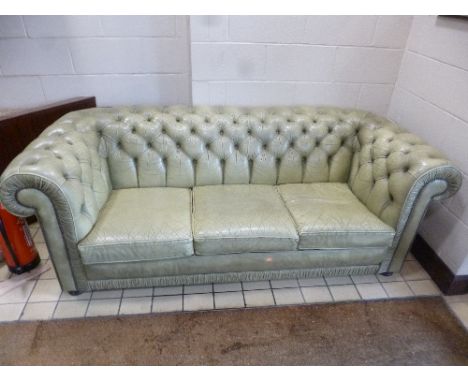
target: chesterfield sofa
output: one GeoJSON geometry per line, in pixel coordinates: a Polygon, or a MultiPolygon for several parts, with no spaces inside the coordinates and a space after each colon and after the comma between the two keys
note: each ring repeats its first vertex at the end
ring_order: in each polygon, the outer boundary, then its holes
{"type": "Polygon", "coordinates": [[[387,119],[364,111],[326,107],[273,107],[269,108],[176,107],[96,108],[69,113],[54,123],[13,160],[0,179],[0,201],[16,216],[38,216],[61,287],[72,294],[93,290],[309,277],[391,273],[400,269],[430,201],[450,197],[460,188],[462,174],[441,153],[387,119]]]}

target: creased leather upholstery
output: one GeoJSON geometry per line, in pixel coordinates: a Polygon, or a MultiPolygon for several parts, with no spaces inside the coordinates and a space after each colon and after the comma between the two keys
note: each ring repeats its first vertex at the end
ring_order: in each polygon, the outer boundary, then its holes
{"type": "Polygon", "coordinates": [[[287,107],[265,108],[203,107],[172,106],[174,107],[101,108],[78,111],[66,115],[49,127],[10,164],[0,179],[0,197],[7,210],[24,217],[36,213],[46,229],[45,235],[62,287],[67,290],[82,290],[113,284],[97,279],[90,284],[86,277],[77,244],[100,222],[100,214],[112,191],[131,188],[173,187],[186,188],[213,185],[279,185],[309,183],[347,183],[351,191],[376,217],[396,231],[385,260],[380,263],[381,271],[398,269],[430,199],[448,197],[459,189],[462,177],[460,172],[440,153],[386,119],[364,111],[326,107],[287,107]],[[48,206],[42,206],[45,197],[51,202],[48,206]],[[392,261],[394,254],[398,254],[398,261],[392,261]]]}
{"type": "Polygon", "coordinates": [[[394,229],[383,222],[366,208],[353,194],[347,185],[342,183],[316,183],[312,184],[294,184],[282,185],[278,187],[279,191],[297,226],[300,238],[299,249],[344,248],[363,247],[390,247],[395,233],[394,229]]]}
{"type": "Polygon", "coordinates": [[[355,151],[349,183],[354,194],[376,215],[389,225],[396,228],[402,208],[411,188],[418,178],[429,171],[436,171],[448,182],[447,189],[447,197],[456,191],[461,183],[460,172],[452,167],[449,161],[437,150],[426,144],[418,137],[400,129],[396,125],[387,123],[382,127],[381,119],[376,117],[374,122],[367,125],[365,129],[360,129],[357,137],[355,151]],[[446,175],[436,169],[446,167],[446,175]],[[454,174],[449,167],[455,170],[454,174]]]}
{"type": "Polygon", "coordinates": [[[239,253],[297,250],[298,236],[294,224],[275,187],[263,185],[220,185],[218,186],[209,186],[195,187],[193,193],[193,230],[195,250],[197,255],[211,255],[239,253]]]}
{"type": "Polygon", "coordinates": [[[101,212],[99,219],[89,234],[78,245],[84,264],[103,263],[117,261],[140,261],[188,256],[193,255],[193,250],[191,226],[191,191],[186,189],[164,188],[132,188],[112,191],[108,201],[101,212]]]}

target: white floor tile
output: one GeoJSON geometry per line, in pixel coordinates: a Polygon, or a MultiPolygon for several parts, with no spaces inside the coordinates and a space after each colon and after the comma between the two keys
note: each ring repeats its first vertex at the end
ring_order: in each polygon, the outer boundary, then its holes
{"type": "Polygon", "coordinates": [[[183,287],[181,286],[175,286],[173,287],[155,287],[153,292],[154,296],[158,296],[181,295],[183,292],[183,287]]]}
{"type": "Polygon", "coordinates": [[[328,287],[321,286],[317,286],[315,287],[302,287],[302,292],[306,303],[314,303],[331,302],[334,300],[333,299],[328,288],[328,287]]]}
{"type": "Polygon", "coordinates": [[[75,318],[79,318],[84,317],[89,303],[87,300],[80,300],[76,301],[59,301],[54,313],[54,319],[75,318]]]}
{"type": "Polygon", "coordinates": [[[330,286],[329,288],[332,295],[335,301],[348,301],[359,300],[361,299],[355,286],[353,285],[337,285],[333,286],[330,286]]]}
{"type": "Polygon", "coordinates": [[[182,311],[182,307],[183,295],[172,295],[170,296],[164,296],[154,297],[153,302],[153,306],[152,311],[157,313],[168,312],[173,312],[182,311]]]}
{"type": "Polygon", "coordinates": [[[40,258],[43,260],[49,259],[49,254],[48,249],[45,243],[35,243],[36,249],[38,250],[40,258]]]}
{"type": "Polygon", "coordinates": [[[87,317],[96,316],[100,316],[117,315],[119,309],[120,303],[120,299],[114,298],[116,299],[103,299],[91,300],[86,314],[87,317]]]}
{"type": "Polygon", "coordinates": [[[33,290],[31,295],[28,302],[37,302],[56,301],[58,300],[62,292],[60,285],[56,279],[52,279],[50,280],[38,280],[34,289],[33,290]]]}
{"type": "Polygon", "coordinates": [[[37,320],[48,320],[52,318],[57,302],[44,302],[32,303],[28,302],[26,305],[20,320],[24,321],[37,320]]]}
{"type": "Polygon", "coordinates": [[[430,279],[430,277],[420,264],[416,261],[406,261],[408,262],[404,262],[401,272],[402,277],[407,281],[422,280],[426,280],[430,279]]]}
{"type": "Polygon", "coordinates": [[[241,308],[245,307],[244,306],[244,300],[243,296],[242,291],[237,291],[233,292],[214,293],[215,299],[215,309],[241,308]]]}
{"type": "Polygon", "coordinates": [[[123,290],[121,289],[115,289],[117,290],[112,290],[94,291],[92,294],[92,298],[93,300],[98,299],[102,299],[121,298],[122,296],[123,290]]]}
{"type": "Polygon", "coordinates": [[[443,295],[443,298],[449,303],[464,302],[468,303],[468,294],[464,294],[462,295],[457,295],[449,296],[443,295]]]}
{"type": "Polygon", "coordinates": [[[416,259],[412,253],[408,253],[406,259],[404,260],[415,261],[416,261],[416,259]]]}
{"type": "Polygon", "coordinates": [[[436,285],[432,280],[419,280],[417,281],[408,281],[407,283],[416,296],[427,296],[440,295],[440,291],[436,285]]]}
{"type": "Polygon", "coordinates": [[[184,300],[184,305],[183,307],[184,311],[209,310],[214,308],[213,303],[213,293],[207,293],[205,294],[189,294],[183,296],[184,300]]]}
{"type": "Polygon", "coordinates": [[[382,283],[382,285],[385,290],[387,294],[390,298],[400,298],[413,296],[413,293],[409,287],[404,281],[399,281],[401,282],[394,282],[382,283]]]}
{"type": "Polygon", "coordinates": [[[298,287],[298,281],[295,279],[287,279],[283,280],[272,280],[271,283],[272,288],[296,288],[298,287]]]}
{"type": "Polygon", "coordinates": [[[352,278],[352,279],[355,284],[370,283],[378,283],[378,280],[376,276],[374,275],[354,275],[350,277],[352,278]]]}
{"type": "Polygon", "coordinates": [[[131,297],[145,297],[152,296],[153,294],[153,288],[136,288],[132,289],[124,289],[123,292],[123,296],[124,298],[131,297]]]}
{"type": "Polygon", "coordinates": [[[0,304],[8,303],[9,304],[26,302],[30,295],[37,281],[33,280],[32,281],[28,281],[22,285],[8,292],[0,297],[0,304]]]}
{"type": "Polygon", "coordinates": [[[468,329],[468,302],[456,302],[458,303],[453,303],[449,304],[450,307],[458,318],[467,329],[468,329]]]}
{"type": "Polygon", "coordinates": [[[371,283],[367,284],[357,284],[356,287],[361,295],[362,299],[366,300],[381,299],[387,298],[387,295],[385,291],[382,287],[380,283],[371,283]]]}
{"type": "Polygon", "coordinates": [[[123,298],[121,304],[119,312],[120,315],[137,314],[143,314],[151,312],[152,298],[151,296],[147,297],[141,297],[123,298]]]}
{"type": "Polygon", "coordinates": [[[184,286],[184,294],[207,293],[211,293],[213,291],[213,287],[212,284],[205,284],[203,285],[190,285],[184,286]]]}
{"type": "Polygon", "coordinates": [[[329,285],[347,285],[354,284],[349,276],[340,276],[338,277],[325,277],[326,283],[329,285]]]}
{"type": "Polygon", "coordinates": [[[91,292],[87,292],[74,296],[71,295],[67,292],[62,292],[61,296],[60,297],[60,301],[72,301],[85,300],[89,300],[91,297],[91,292]]]}
{"type": "Polygon", "coordinates": [[[322,277],[315,277],[317,278],[299,279],[298,281],[300,286],[306,287],[319,286],[325,286],[326,284],[325,279],[322,277]]]}
{"type": "Polygon", "coordinates": [[[238,283],[224,283],[214,284],[214,291],[217,292],[239,291],[243,290],[242,289],[242,286],[240,282],[236,282],[238,283]]]}
{"type": "Polygon", "coordinates": [[[47,261],[45,264],[50,267],[50,269],[39,276],[39,279],[57,279],[57,276],[54,269],[53,265],[50,260],[47,260],[47,261]]]}
{"type": "Polygon", "coordinates": [[[28,224],[31,234],[34,235],[40,227],[38,222],[36,220],[36,222],[29,224],[28,224]]]}
{"type": "Polygon", "coordinates": [[[273,292],[276,304],[277,305],[303,304],[304,302],[301,292],[299,288],[285,288],[283,289],[274,289],[273,292]]]}
{"type": "Polygon", "coordinates": [[[41,243],[45,243],[45,238],[44,238],[42,230],[39,228],[36,232],[34,236],[33,235],[33,240],[36,244],[41,243]]]}
{"type": "Polygon", "coordinates": [[[25,303],[16,303],[14,304],[4,304],[0,305],[0,322],[13,321],[14,321],[18,320],[24,307],[25,303]]]}
{"type": "Polygon", "coordinates": [[[267,289],[265,290],[254,290],[244,291],[245,302],[247,307],[264,306],[270,306],[275,305],[271,289],[267,289]]]}
{"type": "Polygon", "coordinates": [[[377,276],[378,280],[382,283],[393,282],[404,281],[404,280],[400,273],[394,273],[390,276],[385,276],[378,274],[377,276]]]}
{"type": "Polygon", "coordinates": [[[270,285],[269,281],[251,281],[247,282],[242,282],[243,290],[251,290],[266,289],[270,289],[270,285]]]}

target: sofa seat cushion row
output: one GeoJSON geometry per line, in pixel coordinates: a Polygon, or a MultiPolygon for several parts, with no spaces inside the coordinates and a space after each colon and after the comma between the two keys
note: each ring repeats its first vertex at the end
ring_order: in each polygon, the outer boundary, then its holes
{"type": "Polygon", "coordinates": [[[260,185],[222,185],[194,187],[192,193],[189,189],[175,188],[147,188],[114,190],[104,208],[97,223],[88,236],[79,243],[79,250],[85,264],[156,260],[185,257],[193,254],[204,256],[243,253],[246,257],[250,253],[286,252],[301,249],[340,249],[359,247],[372,247],[385,248],[391,246],[394,230],[378,219],[353,195],[346,184],[330,183],[311,184],[290,184],[278,186],[260,185]]]}
{"type": "Polygon", "coordinates": [[[305,249],[340,248],[361,247],[390,247],[395,233],[394,229],[383,222],[366,208],[354,195],[347,184],[335,183],[315,183],[311,184],[288,184],[278,186],[279,191],[296,224],[300,238],[298,248],[305,249]]]}
{"type": "Polygon", "coordinates": [[[91,232],[77,245],[84,261],[92,263],[156,260],[193,255],[193,239],[191,225],[191,193],[189,189],[177,188],[131,188],[112,191],[110,197],[100,213],[100,217],[91,232]]]}
{"type": "Polygon", "coordinates": [[[193,229],[195,252],[199,255],[209,255],[239,253],[280,251],[297,250],[298,238],[294,222],[275,187],[266,185],[217,185],[209,186],[195,187],[193,191],[193,229]]]}

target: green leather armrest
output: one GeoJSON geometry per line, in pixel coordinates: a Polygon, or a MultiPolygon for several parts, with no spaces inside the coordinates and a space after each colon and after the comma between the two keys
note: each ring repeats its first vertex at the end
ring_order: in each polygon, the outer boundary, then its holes
{"type": "Polygon", "coordinates": [[[349,182],[351,188],[354,193],[368,208],[386,223],[394,227],[396,232],[392,248],[393,257],[382,264],[381,271],[395,272],[399,270],[413,240],[420,222],[424,215],[431,200],[448,198],[460,188],[462,180],[462,174],[444,155],[415,135],[394,127],[385,126],[380,128],[365,128],[360,130],[358,134],[349,182]]]}
{"type": "Polygon", "coordinates": [[[91,229],[96,221],[99,211],[107,199],[112,188],[110,183],[106,161],[98,153],[98,137],[59,127],[73,122],[64,117],[47,129],[18,156],[10,164],[0,178],[0,200],[10,212],[19,216],[29,216],[36,214],[40,220],[48,246],[56,268],[77,267],[68,271],[69,277],[64,276],[67,272],[59,272],[64,290],[74,290],[80,271],[80,263],[76,245],[91,229]]]}

